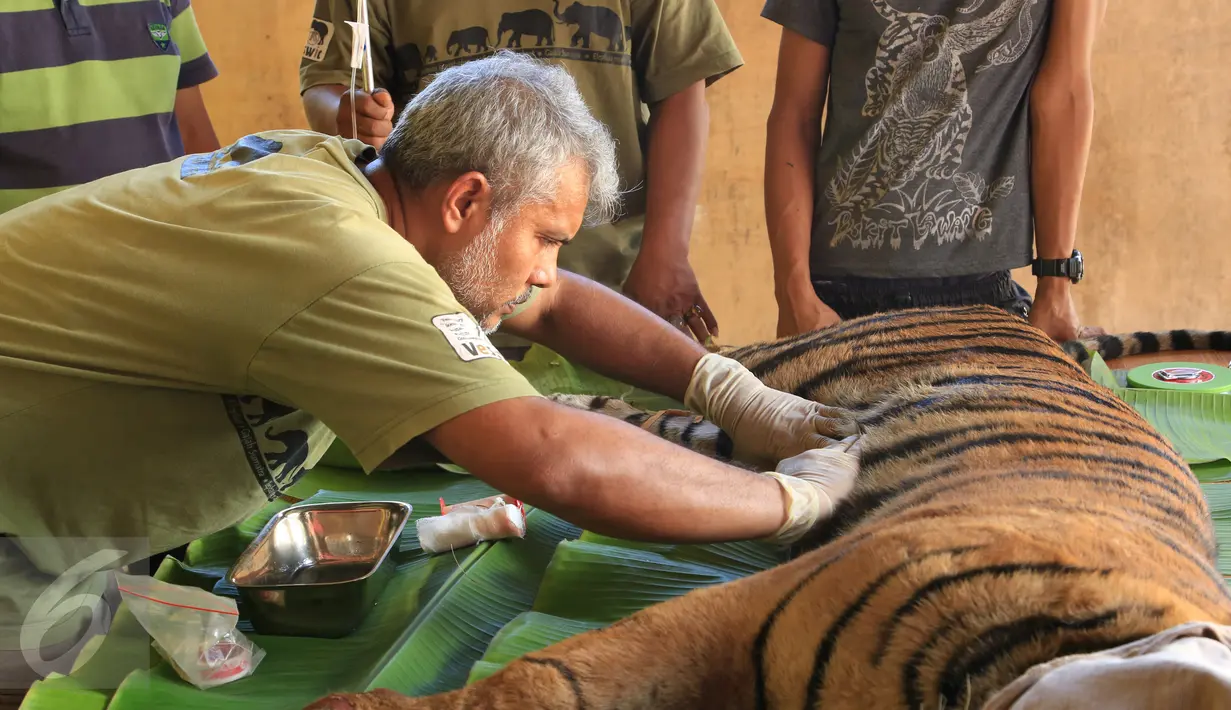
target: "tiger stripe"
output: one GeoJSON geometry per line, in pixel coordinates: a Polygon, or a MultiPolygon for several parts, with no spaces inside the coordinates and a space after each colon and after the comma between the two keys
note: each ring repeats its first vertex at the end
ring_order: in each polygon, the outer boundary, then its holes
{"type": "MultiPolygon", "coordinates": [[[[1006,655],[1010,649],[1035,639],[1041,634],[1054,634],[1070,631],[1084,631],[1099,630],[1112,626],[1120,620],[1121,610],[1113,610],[1075,619],[1068,619],[1044,615],[1029,617],[988,629],[973,643],[954,652],[945,665],[940,682],[940,696],[948,702],[957,705],[968,688],[964,683],[959,683],[958,679],[966,679],[979,674],[998,658],[1006,655]],[[957,659],[970,657],[962,662],[957,659]]],[[[903,678],[904,692],[908,698],[908,707],[922,708],[923,704],[917,678],[917,663],[904,668],[903,678]],[[906,688],[907,673],[914,671],[910,674],[916,677],[910,687],[906,688]]]]}
{"type": "Polygon", "coordinates": [[[826,669],[833,653],[839,636],[876,593],[904,570],[923,561],[939,555],[957,555],[980,549],[980,546],[964,546],[931,551],[915,559],[908,560],[885,572],[865,588],[853,602],[845,607],[842,613],[829,628],[817,649],[813,669],[808,680],[808,694],[805,707],[820,707],[821,695],[826,669]]]}
{"type": "Polygon", "coordinates": [[[575,673],[570,669],[568,665],[558,659],[550,658],[542,658],[534,656],[527,656],[525,660],[529,664],[546,666],[558,672],[565,680],[575,699],[577,710],[587,710],[587,705],[582,687],[575,673]]]}
{"type": "Polygon", "coordinates": [[[1090,358],[1090,352],[1097,352],[1105,361],[1133,355],[1202,350],[1231,350],[1231,331],[1170,330],[1166,331],[1140,331],[1128,334],[1104,335],[1062,344],[1063,349],[1079,364],[1085,364],[1090,358]]]}
{"type": "Polygon", "coordinates": [[[1103,577],[1110,575],[1111,569],[1091,569],[1054,563],[1012,563],[967,569],[957,574],[935,578],[921,588],[915,591],[908,600],[895,609],[889,618],[882,623],[879,640],[869,660],[874,667],[880,667],[894,634],[904,618],[917,609],[924,601],[954,585],[972,580],[984,575],[1014,575],[1026,572],[1044,574],[1096,574],[1103,577]]]}

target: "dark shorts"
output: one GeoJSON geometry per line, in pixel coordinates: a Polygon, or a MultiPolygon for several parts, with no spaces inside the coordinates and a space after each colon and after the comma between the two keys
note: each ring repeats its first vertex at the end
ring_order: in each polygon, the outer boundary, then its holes
{"type": "Polygon", "coordinates": [[[818,297],[844,320],[880,312],[922,307],[962,306],[985,304],[995,306],[1020,317],[1027,319],[1032,302],[1030,294],[1013,280],[1009,270],[987,274],[917,279],[890,279],[847,277],[831,280],[814,280],[813,285],[818,297]]]}

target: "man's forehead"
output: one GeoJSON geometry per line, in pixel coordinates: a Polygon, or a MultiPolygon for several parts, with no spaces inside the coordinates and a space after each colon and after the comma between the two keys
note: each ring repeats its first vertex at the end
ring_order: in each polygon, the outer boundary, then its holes
{"type": "Polygon", "coordinates": [[[583,164],[575,161],[562,165],[558,172],[557,202],[574,205],[579,201],[584,203],[588,196],[589,188],[589,175],[583,164]]]}
{"type": "Polygon", "coordinates": [[[569,164],[561,168],[561,178],[555,201],[542,206],[541,216],[544,222],[544,228],[553,228],[564,232],[563,237],[567,238],[572,236],[580,226],[587,205],[589,193],[589,180],[583,166],[569,164]]]}

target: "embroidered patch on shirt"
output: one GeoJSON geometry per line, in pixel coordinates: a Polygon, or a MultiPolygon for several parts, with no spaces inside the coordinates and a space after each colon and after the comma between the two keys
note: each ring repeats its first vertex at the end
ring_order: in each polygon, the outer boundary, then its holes
{"type": "Polygon", "coordinates": [[[486,358],[505,359],[493,345],[471,317],[463,313],[437,315],[431,320],[432,324],[440,330],[449,344],[462,361],[467,362],[486,358]]]}
{"type": "Polygon", "coordinates": [[[166,24],[158,23],[148,23],[147,25],[150,37],[159,48],[160,50],[165,51],[169,48],[170,42],[170,33],[166,24]]]}
{"type": "Polygon", "coordinates": [[[326,54],[334,29],[333,23],[313,17],[309,35],[303,53],[303,58],[316,62],[322,61],[326,54]]]}

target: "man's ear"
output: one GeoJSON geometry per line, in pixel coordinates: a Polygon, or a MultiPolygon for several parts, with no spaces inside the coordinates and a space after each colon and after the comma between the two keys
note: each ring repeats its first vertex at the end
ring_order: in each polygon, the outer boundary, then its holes
{"type": "Polygon", "coordinates": [[[485,225],[491,205],[491,188],[485,176],[481,172],[471,171],[458,176],[447,187],[442,205],[442,222],[447,232],[451,234],[465,231],[477,233],[485,225]]]}

